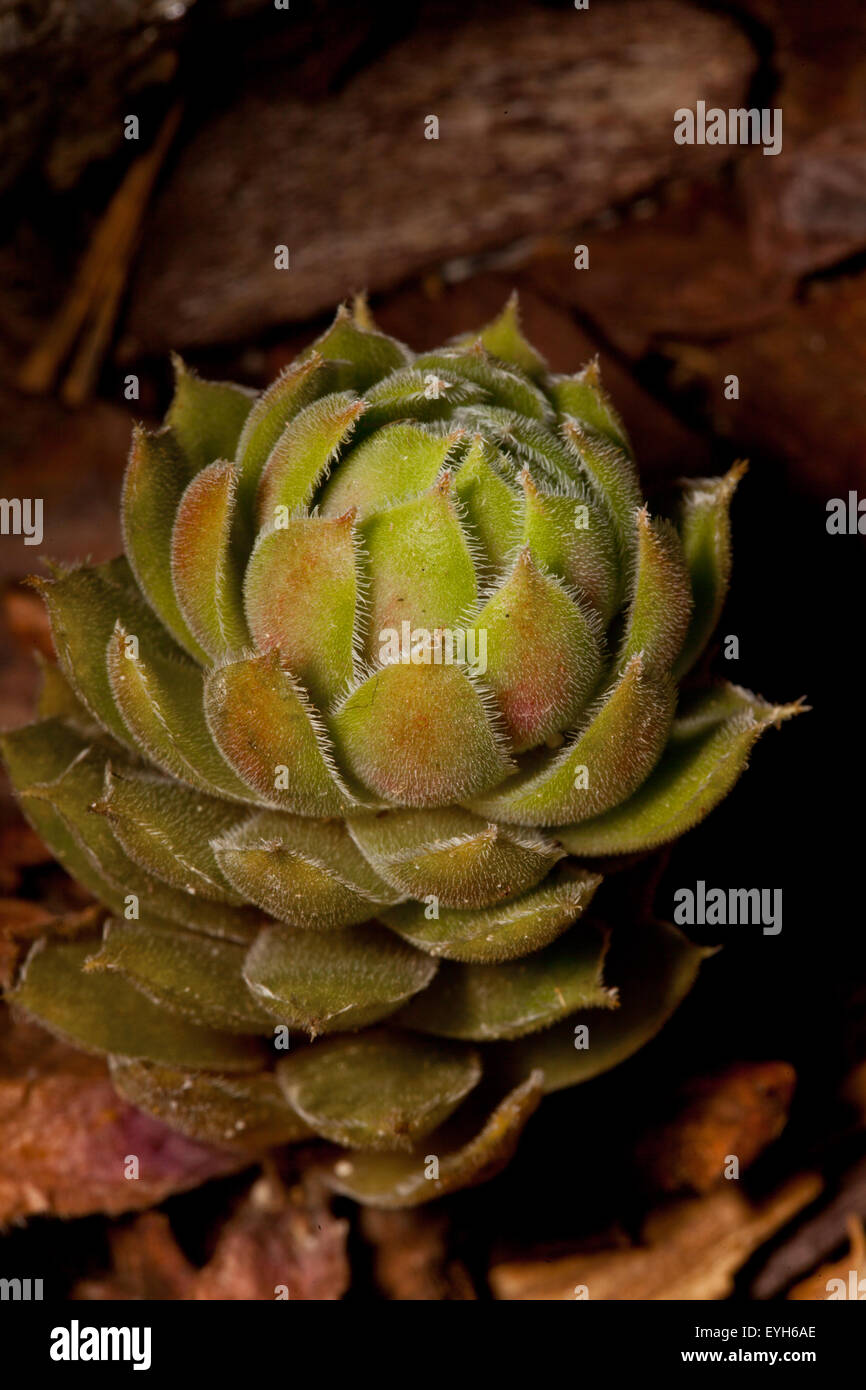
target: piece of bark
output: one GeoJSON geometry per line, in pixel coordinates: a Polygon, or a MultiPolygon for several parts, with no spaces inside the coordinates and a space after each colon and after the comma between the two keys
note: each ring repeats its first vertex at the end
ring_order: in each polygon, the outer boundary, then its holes
{"type": "Polygon", "coordinates": [[[0,1006],[0,1226],[37,1214],[78,1216],[94,1212],[113,1214],[148,1207],[173,1194],[242,1168],[250,1160],[187,1139],[121,1101],[113,1089],[103,1060],[76,1051],[55,1040],[37,1026],[11,1018],[8,1008],[0,1006]],[[126,1159],[131,1155],[138,1157],[140,1176],[136,1179],[125,1177],[126,1159]]]}
{"type": "Polygon", "coordinates": [[[433,264],[528,235],[570,226],[672,174],[713,169],[730,157],[725,147],[674,143],[673,112],[700,99],[726,107],[743,100],[757,61],[752,46],[734,21],[673,0],[624,0],[584,11],[517,8],[459,20],[434,5],[416,31],[350,79],[335,97],[313,104],[287,95],[285,82],[256,90],[203,128],[185,149],[149,220],[132,297],[124,355],[231,340],[275,323],[315,315],[360,288],[381,289],[433,264]],[[274,251],[279,244],[290,248],[291,270],[275,270],[274,251]],[[427,116],[439,121],[439,139],[425,139],[427,116]]]}
{"type": "Polygon", "coordinates": [[[360,1230],[374,1250],[373,1273],[378,1289],[388,1299],[406,1301],[473,1300],[476,1296],[471,1278],[464,1264],[453,1257],[450,1248],[450,1222],[447,1214],[424,1207],[405,1210],[381,1210],[374,1208],[360,1208],[360,1230]]]}
{"type": "Polygon", "coordinates": [[[496,1299],[525,1301],[582,1299],[622,1301],[715,1300],[730,1295],[735,1276],[752,1252],[811,1202],[822,1190],[819,1176],[805,1173],[789,1180],[765,1201],[753,1205],[734,1182],[708,1196],[679,1200],[650,1215],[643,1228],[641,1245],[632,1250],[575,1254],[547,1261],[532,1260],[496,1265],[490,1271],[490,1284],[496,1299]]]}
{"type": "Polygon", "coordinates": [[[862,1220],[852,1215],[847,1223],[850,1246],[849,1252],[838,1261],[826,1264],[805,1280],[794,1286],[787,1295],[790,1301],[835,1301],[843,1298],[866,1299],[866,1293],[860,1293],[861,1280],[866,1289],[866,1243],[862,1220]]]}
{"type": "Polygon", "coordinates": [[[675,182],[659,200],[637,202],[615,225],[589,224],[569,240],[588,246],[588,269],[575,270],[571,245],[551,243],[533,258],[526,273],[539,289],[574,307],[596,326],[603,339],[632,361],[649,354],[671,337],[702,342],[753,330],[769,322],[786,308],[793,292],[793,276],[774,265],[759,266],[749,249],[744,209],[722,183],[675,182]]]}
{"type": "Polygon", "coordinates": [[[698,392],[711,427],[746,453],[759,450],[783,459],[802,487],[822,499],[846,495],[848,489],[863,485],[866,454],[866,273],[835,281],[815,282],[802,302],[794,303],[768,327],[714,346],[669,342],[664,349],[674,364],[670,379],[673,388],[698,392]],[[738,378],[739,399],[725,399],[725,378],[731,374],[738,378]]]}
{"type": "Polygon", "coordinates": [[[668,1122],[656,1126],[637,1143],[634,1166],[642,1183],[652,1190],[671,1193],[685,1189],[704,1194],[724,1180],[730,1157],[737,1157],[740,1174],[780,1135],[786,1124],[796,1082],[795,1070],[786,1062],[737,1063],[714,1075],[693,1079],[678,1095],[676,1112],[668,1122]]]}
{"type": "Polygon", "coordinates": [[[286,1189],[272,1173],[258,1177],[241,1204],[218,1233],[213,1254],[203,1269],[196,1268],[180,1250],[166,1217],[160,1213],[145,1213],[130,1226],[111,1231],[112,1270],[108,1275],[79,1282],[73,1290],[73,1298],[84,1300],[161,1299],[204,1301],[273,1300],[330,1301],[340,1299],[350,1283],[346,1247],[348,1223],[333,1216],[322,1191],[309,1183],[286,1189]]]}

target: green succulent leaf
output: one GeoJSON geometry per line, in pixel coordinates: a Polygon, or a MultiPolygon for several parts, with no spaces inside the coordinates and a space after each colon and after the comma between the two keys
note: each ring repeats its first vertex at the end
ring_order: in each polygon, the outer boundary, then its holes
{"type": "Polygon", "coordinates": [[[386,1029],[370,1029],[357,1036],[342,1035],[324,1040],[282,1059],[277,1068],[278,1080],[290,1104],[311,1128],[322,1137],[344,1146],[374,1150],[408,1149],[444,1121],[481,1079],[481,1066],[476,1049],[444,1040],[422,1041],[419,1036],[386,1029]]]}
{"type": "Polygon", "coordinates": [[[91,940],[41,940],[35,943],[24,964],[18,984],[7,994],[11,1002],[59,1037],[87,1051],[110,1053],[195,1069],[241,1072],[258,1069],[261,1062],[261,1047],[255,1040],[201,1027],[180,1016],[166,1012],[125,979],[105,971],[87,970],[86,963],[100,943],[91,940]]]}
{"type": "Polygon", "coordinates": [[[738,463],[722,478],[689,480],[685,485],[678,521],[684,554],[690,577],[694,603],[691,622],[675,668],[675,674],[679,679],[688,672],[702,654],[718,622],[729,586],[732,562],[731,549],[730,505],[734,493],[747,468],[746,463],[738,463]]]}
{"type": "Polygon", "coordinates": [[[669,670],[680,651],[690,622],[692,610],[691,586],[679,539],[671,526],[664,522],[651,520],[647,511],[643,509],[636,513],[637,539],[637,568],[620,656],[620,665],[624,666],[634,657],[640,654],[648,670],[669,670]]]}
{"type": "Polygon", "coordinates": [[[304,408],[287,426],[271,453],[259,484],[258,505],[259,525],[265,527],[273,525],[280,509],[290,512],[309,505],[319,485],[326,476],[337,453],[345,445],[366,404],[352,392],[339,392],[328,395],[304,408]]]}
{"type": "Polygon", "coordinates": [[[546,1093],[584,1082],[620,1064],[648,1043],[665,1024],[694,984],[700,965],[714,951],[693,945],[678,929],[666,923],[646,923],[622,933],[614,932],[609,959],[609,973],[617,982],[618,1009],[579,1012],[544,1032],[486,1050],[485,1057],[502,1075],[513,1083],[539,1069],[543,1074],[546,1093]],[[588,1045],[583,1047],[583,1036],[588,1034],[588,1045]]]}
{"type": "MultiPolygon", "coordinates": [[[[631,798],[591,821],[558,830],[556,834],[569,853],[599,855],[633,852],[653,848],[677,837],[701,821],[733,787],[744,769],[753,746],[765,730],[801,711],[800,705],[772,706],[747,693],[730,686],[729,691],[740,699],[740,711],[708,726],[701,710],[702,696],[697,697],[695,709],[686,708],[682,721],[674,722],[670,744],[654,772],[631,798]]],[[[714,712],[720,707],[716,694],[707,697],[714,712]]]]}
{"type": "Polygon", "coordinates": [[[379,906],[394,904],[398,896],[376,873],[350,837],[344,823],[320,822],[276,812],[262,812],[238,824],[236,828],[213,843],[216,859],[223,873],[243,898],[259,905],[278,919],[292,925],[322,930],[353,925],[369,919],[379,906]]]}
{"type": "Polygon", "coordinates": [[[559,415],[580,426],[600,434],[629,456],[633,454],[624,423],[603,388],[597,358],[573,376],[555,375],[548,379],[547,388],[559,415]]]}
{"type": "Polygon", "coordinates": [[[175,375],[174,395],[166,417],[166,423],[180,447],[192,475],[216,459],[234,459],[243,428],[255,400],[255,393],[229,382],[203,380],[175,354],[172,359],[175,375]]]}
{"type": "Polygon", "coordinates": [[[255,1153],[313,1137],[313,1132],[286,1101],[273,1073],[264,1071],[248,1075],[200,1072],[131,1058],[113,1057],[109,1061],[112,1080],[118,1093],[137,1108],[148,1113],[189,1137],[210,1145],[255,1153]]]}
{"type": "Polygon", "coordinates": [[[234,538],[233,527],[238,474],[235,464],[219,461],[205,468],[192,480],[178,503],[171,541],[171,574],[180,609],[190,629],[210,659],[221,659],[249,645],[249,636],[243,612],[242,585],[244,562],[234,538]]]}
{"type": "Polygon", "coordinates": [[[521,515],[520,498],[506,480],[508,473],[502,454],[483,440],[482,435],[476,435],[467,450],[456,475],[455,493],[465,524],[484,558],[486,569],[493,574],[502,570],[520,539],[521,515]]]}
{"type": "Polygon", "coordinates": [[[551,842],[534,833],[500,827],[458,807],[425,811],[391,811],[350,818],[348,830],[366,859],[396,892],[422,901],[432,894],[443,906],[463,908],[487,907],[532,887],[544,877],[561,856],[561,851],[551,842]]]}
{"type": "Polygon", "coordinates": [[[614,1008],[617,995],[603,984],[602,970],[607,944],[606,932],[589,922],[576,927],[549,946],[522,959],[501,964],[458,964],[445,961],[432,984],[412,1000],[394,1021],[406,1027],[441,1036],[477,1041],[519,1037],[546,1027],[579,1008],[614,1008]]]}
{"type": "Polygon", "coordinates": [[[453,1120],[431,1135],[412,1153],[357,1152],[334,1160],[323,1175],[330,1188],[361,1203],[387,1209],[412,1207],[459,1189],[489,1180],[509,1163],[526,1122],[537,1107],[542,1096],[542,1075],[540,1071],[521,1083],[495,1106],[484,1121],[461,1111],[453,1120]]]}
{"type": "Polygon", "coordinates": [[[395,1012],[408,998],[430,984],[439,963],[401,942],[383,928],[372,925],[354,926],[325,934],[279,925],[264,930],[249,951],[243,976],[263,1006],[278,1020],[315,1036],[321,1033],[352,1031],[376,1022],[395,1012]]]}
{"type": "Polygon", "coordinates": [[[320,501],[320,510],[325,517],[335,517],[354,510],[359,522],[385,508],[406,502],[431,488],[449,462],[463,431],[437,433],[419,423],[399,421],[383,427],[348,451],[339,469],[324,487],[320,501]]]}
{"type": "Polygon", "coordinates": [[[241,975],[246,949],[243,945],[199,935],[170,924],[110,921],[106,925],[101,949],[88,958],[86,970],[115,972],[154,1002],[200,1026],[236,1034],[256,1035],[269,1032],[273,1022],[245,986],[241,975]]]}
{"type": "Polygon", "coordinates": [[[384,377],[409,365],[413,356],[402,343],[374,329],[364,326],[341,305],[331,326],[302,356],[301,361],[314,353],[348,367],[346,379],[359,392],[365,391],[384,377]]]}
{"type": "Polygon", "coordinates": [[[475,334],[466,335],[464,341],[471,343],[478,339],[486,350],[495,357],[520,369],[533,379],[538,380],[544,377],[546,370],[546,362],[527,340],[521,329],[518,297],[515,291],[510,297],[504,307],[496,317],[475,334]]]}
{"type": "Polygon", "coordinates": [[[328,817],[340,814],[359,805],[338,775],[327,735],[302,688],[282,669],[277,649],[261,655],[229,663],[210,672],[204,685],[204,709],[209,731],[226,764],[236,771],[250,798],[300,815],[328,817]]]}
{"type": "Polygon", "coordinates": [[[413,945],[434,955],[456,961],[486,964],[516,959],[542,949],[558,938],[584,912],[601,880],[600,876],[575,869],[569,879],[533,889],[522,896],[494,907],[470,910],[446,909],[431,917],[420,902],[407,903],[380,915],[389,927],[413,945]]]}

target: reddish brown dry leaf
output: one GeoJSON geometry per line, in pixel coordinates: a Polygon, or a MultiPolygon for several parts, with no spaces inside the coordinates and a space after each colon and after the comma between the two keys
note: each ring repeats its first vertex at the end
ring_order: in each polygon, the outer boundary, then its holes
{"type": "Polygon", "coordinates": [[[819,1176],[806,1173],[790,1180],[764,1202],[754,1206],[733,1181],[709,1196],[679,1200],[650,1215],[644,1227],[641,1246],[625,1251],[574,1254],[553,1260],[504,1263],[490,1269],[490,1283],[496,1298],[508,1300],[570,1300],[579,1299],[623,1301],[713,1300],[727,1297],[732,1290],[734,1277],[753,1251],[817,1197],[823,1185],[819,1176]]]}
{"type": "Polygon", "coordinates": [[[447,1215],[427,1207],[388,1211],[361,1207],[360,1218],[361,1232],[374,1248],[374,1278],[381,1292],[389,1299],[407,1301],[471,1300],[477,1297],[469,1274],[463,1263],[451,1257],[449,1246],[449,1221],[447,1215]]]}
{"type": "Polygon", "coordinates": [[[787,1295],[788,1299],[796,1301],[835,1301],[852,1298],[858,1301],[866,1297],[866,1293],[860,1294],[860,1281],[865,1281],[862,1287],[866,1288],[866,1242],[861,1217],[851,1215],[848,1222],[850,1245],[849,1253],[838,1261],[824,1265],[812,1275],[792,1288],[787,1295]]]}
{"type": "Polygon", "coordinates": [[[334,1219],[321,1189],[309,1183],[286,1189],[273,1174],[265,1174],[253,1184],[241,1205],[220,1230],[213,1256],[201,1270],[193,1266],[180,1251],[165,1215],[147,1212],[131,1226],[114,1230],[111,1236],[113,1272],[102,1279],[83,1281],[73,1291],[73,1298],[84,1299],[268,1300],[326,1301],[339,1299],[349,1285],[349,1267],[346,1253],[347,1221],[334,1219]]]}
{"type": "Polygon", "coordinates": [[[110,1083],[103,1060],[70,1049],[34,1025],[11,1018],[8,1008],[0,1008],[0,1226],[40,1212],[69,1217],[95,1212],[114,1214],[150,1206],[170,1195],[241,1168],[247,1160],[191,1141],[120,1101],[110,1083]],[[130,1156],[138,1157],[139,1178],[127,1178],[124,1170],[130,1156]]]}
{"type": "Polygon", "coordinates": [[[737,1063],[716,1075],[695,1079],[679,1094],[676,1113],[670,1121],[654,1128],[640,1140],[636,1153],[636,1166],[645,1185],[660,1192],[675,1192],[686,1188],[703,1194],[723,1180],[730,1156],[738,1158],[740,1174],[783,1132],[797,1079],[793,1068],[786,1062],[737,1063]]]}

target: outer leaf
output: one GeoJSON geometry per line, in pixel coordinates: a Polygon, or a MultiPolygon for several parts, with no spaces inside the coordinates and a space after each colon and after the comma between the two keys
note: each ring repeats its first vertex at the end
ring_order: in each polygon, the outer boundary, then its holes
{"type": "Polygon", "coordinates": [[[433,893],[442,905],[452,907],[478,907],[491,905],[534,886],[562,856],[556,846],[531,832],[507,830],[457,807],[424,811],[392,811],[373,816],[352,817],[348,827],[353,839],[378,874],[400,893],[421,900],[433,893]]]}
{"type": "Polygon", "coordinates": [[[443,964],[435,981],[401,1011],[396,1023],[441,1036],[479,1041],[519,1037],[550,1025],[581,1007],[614,1007],[617,995],[602,984],[602,968],[607,942],[606,934],[593,924],[582,924],[543,950],[517,961],[501,964],[443,964]]]}
{"type": "Polygon", "coordinates": [[[112,1057],[110,1063],[112,1080],[118,1093],[137,1108],[155,1116],[169,1126],[203,1143],[255,1152],[309,1138],[313,1132],[285,1100],[272,1072],[243,1075],[203,1073],[128,1058],[112,1057]]]}
{"type": "Polygon", "coordinates": [[[249,790],[227,764],[215,746],[206,722],[203,705],[204,676],[199,668],[167,658],[155,647],[142,640],[137,657],[132,656],[127,638],[130,634],[119,624],[108,644],[107,670],[115,702],[137,743],[157,766],[185,783],[208,792],[242,801],[252,800],[249,790]]]}
{"type": "Polygon", "coordinates": [[[383,1029],[369,1030],[360,1035],[334,1037],[286,1057],[278,1066],[278,1079],[289,1102],[313,1130],[336,1143],[361,1149],[408,1149],[446,1119],[481,1078],[481,1066],[476,1049],[453,1043],[421,1041],[417,1036],[383,1029]]]}
{"type": "Polygon", "coordinates": [[[55,1034],[87,1051],[113,1053],[184,1067],[230,1071],[255,1070],[261,1063],[261,1049],[255,1041],[199,1027],[153,1003],[124,979],[101,972],[87,972],[83,967],[97,944],[93,940],[49,941],[43,938],[30,951],[17,986],[8,994],[11,1001],[55,1034]]]}
{"type": "Polygon", "coordinates": [[[313,353],[318,353],[324,358],[350,366],[346,381],[361,393],[390,373],[397,371],[411,362],[412,354],[402,343],[374,329],[367,328],[342,305],[328,330],[302,355],[302,359],[313,353]]]}
{"type": "Polygon", "coordinates": [[[393,1013],[406,999],[429,984],[438,967],[435,960],[397,941],[392,934],[375,926],[356,926],[323,935],[281,925],[263,931],[249,952],[243,976],[264,1007],[278,1020],[312,1034],[349,1031],[365,1027],[393,1013]]]}
{"type": "Polygon", "coordinates": [[[260,482],[257,507],[260,526],[273,526],[277,508],[284,507],[291,512],[300,507],[308,507],[337,453],[346,443],[366,404],[351,392],[342,392],[328,395],[306,407],[289,423],[271,453],[260,482]]]}
{"type": "Polygon", "coordinates": [[[694,604],[691,622],[675,670],[678,679],[691,669],[705,648],[717,624],[727,592],[731,573],[731,546],[730,505],[733,494],[748,465],[739,462],[722,478],[690,480],[685,486],[679,519],[679,530],[690,577],[694,604]]]}
{"type": "Polygon", "coordinates": [[[579,1012],[552,1028],[533,1036],[485,1050],[485,1059],[513,1083],[536,1069],[543,1071],[546,1093],[586,1081],[621,1063],[644,1046],[662,1028],[694,984],[701,962],[714,952],[694,945],[674,927],[663,923],[643,924],[623,934],[614,933],[607,974],[617,982],[620,1005],[615,1011],[594,1010],[586,1016],[579,1012]],[[578,1047],[575,1040],[585,1025],[589,1036],[589,1047],[578,1047]]]}
{"type": "Polygon", "coordinates": [[[158,1005],[201,1026],[231,1033],[255,1035],[270,1032],[271,1020],[243,984],[241,972],[247,948],[231,942],[201,936],[167,924],[110,921],[106,926],[102,946],[88,961],[86,969],[116,972],[158,1005]]]}
{"type": "Polygon", "coordinates": [[[546,385],[559,414],[606,437],[617,447],[629,454],[633,454],[624,424],[603,388],[597,359],[593,359],[581,372],[573,376],[558,375],[548,378],[546,385]]]}
{"type": "Polygon", "coordinates": [[[469,342],[477,338],[492,355],[523,370],[530,377],[537,380],[545,375],[546,365],[544,360],[523,335],[520,324],[518,295],[514,291],[500,313],[476,334],[466,335],[465,341],[469,342]]]}
{"type": "Polygon", "coordinates": [[[335,1160],[324,1176],[333,1189],[362,1203],[384,1208],[398,1208],[418,1205],[454,1190],[487,1181],[501,1171],[511,1159],[524,1126],[540,1101],[542,1074],[536,1073],[504,1098],[484,1122],[462,1111],[447,1125],[432,1135],[412,1154],[357,1153],[335,1160]],[[438,1176],[431,1179],[428,1156],[431,1152],[439,1159],[438,1176]]]}
{"type": "Polygon", "coordinates": [[[175,355],[172,359],[175,375],[174,395],[165,422],[174,435],[193,472],[200,470],[215,460],[234,458],[241,432],[256,398],[255,393],[230,382],[203,380],[175,355]]]}
{"type": "Polygon", "coordinates": [[[216,857],[222,871],[245,900],[254,902],[279,919],[297,926],[319,929],[349,926],[369,919],[379,906],[394,904],[398,895],[378,877],[351,839],[343,823],[321,822],[267,811],[240,824],[235,831],[214,842],[216,857]]]}
{"type": "Polygon", "coordinates": [[[236,457],[239,472],[238,483],[238,504],[239,520],[247,522],[250,532],[254,514],[256,494],[261,476],[270,455],[288,424],[301,409],[334,388],[335,378],[334,368],[312,349],[311,355],[290,365],[258,399],[247,418],[238,443],[236,457]]]}
{"type": "Polygon", "coordinates": [[[666,671],[670,669],[682,646],[690,621],[692,609],[691,586],[680,543],[672,527],[665,523],[651,520],[645,508],[636,513],[638,542],[636,575],[619,662],[623,666],[636,655],[641,654],[648,670],[666,671]]]}
{"type": "MultiPolygon", "coordinates": [[[[743,699],[741,712],[707,727],[698,710],[688,712],[684,726],[675,723],[670,745],[654,773],[632,798],[595,819],[557,831],[557,836],[570,853],[599,855],[632,852],[653,848],[674,839],[703,819],[732,788],[747,764],[750,751],[765,729],[801,711],[801,705],[770,706],[748,692],[736,692],[743,699]],[[699,732],[690,732],[691,721],[696,722],[699,732]]],[[[718,698],[713,693],[708,697],[714,709],[718,708],[718,698]]]]}
{"type": "Polygon", "coordinates": [[[598,875],[576,871],[569,880],[536,888],[523,896],[493,908],[440,911],[438,917],[428,919],[423,905],[410,902],[382,915],[388,926],[413,945],[434,955],[457,961],[484,964],[516,959],[539,950],[558,938],[585,910],[601,880],[598,875]]]}

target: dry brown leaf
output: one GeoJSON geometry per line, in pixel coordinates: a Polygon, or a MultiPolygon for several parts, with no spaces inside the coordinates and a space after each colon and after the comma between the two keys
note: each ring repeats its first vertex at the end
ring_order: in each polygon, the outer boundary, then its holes
{"type": "Polygon", "coordinates": [[[287,1189],[271,1172],[258,1177],[241,1204],[220,1231],[212,1258],[200,1270],[189,1262],[179,1248],[164,1214],[146,1213],[131,1226],[117,1229],[111,1234],[113,1272],[101,1279],[82,1281],[73,1289],[73,1298],[95,1300],[156,1298],[200,1301],[223,1300],[276,1300],[327,1301],[339,1299],[349,1285],[349,1267],[346,1252],[348,1222],[333,1218],[322,1189],[309,1183],[287,1189]]]}
{"type": "Polygon", "coordinates": [[[154,1205],[170,1195],[241,1168],[247,1160],[189,1140],[121,1101],[113,1089],[103,1060],[70,1049],[34,1025],[11,1018],[8,1008],[0,1008],[0,1226],[41,1212],[72,1217],[94,1212],[114,1214],[154,1205]],[[128,1156],[138,1157],[139,1178],[125,1177],[128,1156]]]}
{"type": "Polygon", "coordinates": [[[784,1129],[796,1082],[796,1073],[787,1062],[737,1063],[715,1075],[693,1079],[680,1095],[676,1114],[670,1121],[654,1128],[639,1142],[635,1163],[643,1181],[652,1189],[670,1193],[686,1189],[705,1193],[725,1178],[725,1169],[731,1156],[737,1157],[741,1174],[784,1129]]]}
{"type": "Polygon", "coordinates": [[[552,1260],[503,1263],[490,1269],[490,1282],[495,1297],[505,1300],[556,1301],[580,1299],[622,1301],[718,1300],[730,1295],[735,1275],[754,1250],[816,1198],[823,1186],[816,1174],[803,1174],[789,1180],[764,1202],[754,1205],[733,1182],[709,1196],[678,1200],[651,1214],[644,1225],[641,1246],[628,1250],[573,1254],[552,1260]]]}
{"type": "Polygon", "coordinates": [[[360,1208],[361,1232],[374,1248],[374,1278],[381,1292],[389,1299],[407,1301],[471,1300],[477,1297],[469,1274],[463,1263],[451,1257],[449,1246],[449,1220],[447,1214],[425,1207],[404,1210],[382,1210],[374,1208],[360,1208]]]}

